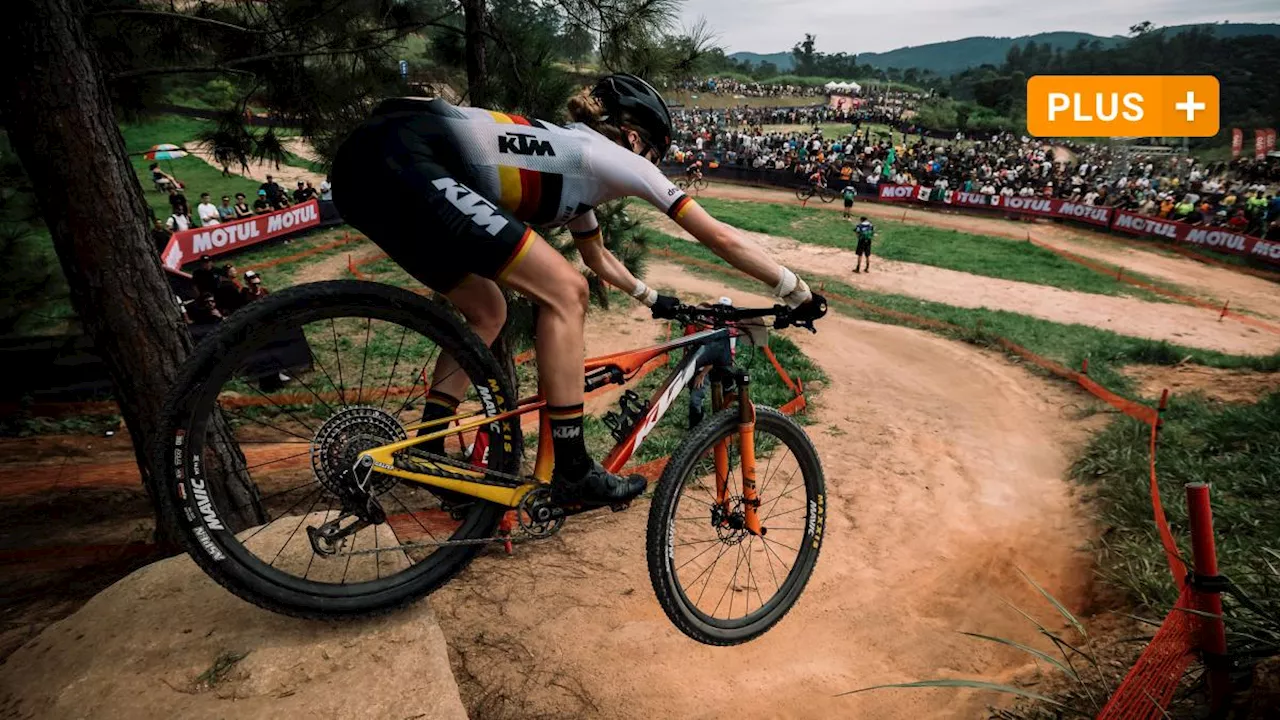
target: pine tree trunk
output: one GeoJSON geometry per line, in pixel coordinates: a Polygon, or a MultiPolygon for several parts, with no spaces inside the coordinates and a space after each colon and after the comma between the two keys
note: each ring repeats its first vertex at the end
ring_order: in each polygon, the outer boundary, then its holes
{"type": "MultiPolygon", "coordinates": [[[[178,312],[172,292],[147,231],[147,204],[118,129],[97,56],[85,33],[83,0],[20,0],[6,5],[2,35],[9,59],[1,80],[5,128],[30,180],[69,286],[73,306],[110,374],[116,399],[129,430],[143,481],[154,502],[158,491],[149,461],[164,397],[191,348],[191,339],[178,312]]],[[[243,471],[216,475],[215,468],[245,468],[244,462],[225,422],[215,422],[206,443],[225,452],[206,459],[210,483],[226,483],[222,496],[243,509],[221,513],[238,526],[250,527],[263,517],[253,488],[243,471]]],[[[157,530],[161,543],[173,540],[158,518],[157,530]]]]}
{"type": "Polygon", "coordinates": [[[461,0],[464,12],[465,52],[467,75],[469,104],[473,107],[487,107],[488,99],[487,85],[488,77],[485,36],[483,32],[486,22],[486,0],[461,0]]]}

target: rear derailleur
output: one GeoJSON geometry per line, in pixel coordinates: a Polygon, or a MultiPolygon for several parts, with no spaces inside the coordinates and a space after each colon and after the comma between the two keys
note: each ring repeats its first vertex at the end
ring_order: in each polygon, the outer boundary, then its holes
{"type": "Polygon", "coordinates": [[[341,547],[345,539],[368,527],[386,523],[386,514],[377,498],[371,490],[372,485],[370,481],[373,471],[373,459],[365,456],[351,469],[349,479],[354,479],[353,483],[343,482],[338,485],[343,510],[338,517],[317,527],[307,526],[307,534],[314,552],[324,556],[334,555],[341,547]]]}

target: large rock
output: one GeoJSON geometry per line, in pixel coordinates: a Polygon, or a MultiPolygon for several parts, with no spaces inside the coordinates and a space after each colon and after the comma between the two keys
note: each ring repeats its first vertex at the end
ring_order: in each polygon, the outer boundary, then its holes
{"type": "Polygon", "coordinates": [[[267,612],[240,600],[205,576],[187,556],[178,556],[142,568],[96,596],[75,614],[53,625],[11,655],[0,668],[0,717],[36,720],[178,718],[185,720],[267,718],[379,718],[444,720],[467,717],[451,672],[444,638],[427,601],[376,619],[329,623],[294,619],[267,612]]]}

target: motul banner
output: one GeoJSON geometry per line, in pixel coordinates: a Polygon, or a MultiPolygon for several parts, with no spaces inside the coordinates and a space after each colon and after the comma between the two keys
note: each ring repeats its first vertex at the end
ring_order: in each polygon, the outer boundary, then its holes
{"type": "Polygon", "coordinates": [[[1264,160],[1267,151],[1266,147],[1267,141],[1267,131],[1263,129],[1255,129],[1255,158],[1258,160],[1264,160]]]}
{"type": "Polygon", "coordinates": [[[183,266],[197,260],[203,255],[216,256],[319,225],[320,221],[319,203],[314,199],[286,209],[242,219],[174,233],[161,255],[164,267],[176,272],[183,266]]]}
{"type": "Polygon", "coordinates": [[[1266,131],[1266,150],[1268,153],[1274,151],[1276,146],[1276,142],[1277,130],[1273,128],[1266,131]]]}
{"type": "MultiPolygon", "coordinates": [[[[1112,214],[1112,208],[1087,205],[1083,203],[1054,198],[989,196],[977,193],[950,191],[944,196],[941,202],[957,206],[996,209],[1011,213],[1036,215],[1077,221],[1105,227],[1109,225],[1112,214]]],[[[881,185],[879,189],[880,199],[893,201],[914,200],[927,203],[931,188],[914,185],[881,185]]]]}
{"type": "Polygon", "coordinates": [[[1239,128],[1233,128],[1232,133],[1232,158],[1238,158],[1242,151],[1243,145],[1243,131],[1239,128]]]}
{"type": "Polygon", "coordinates": [[[1147,216],[1123,210],[1117,210],[1113,229],[1132,234],[1154,236],[1222,252],[1252,257],[1271,263],[1280,264],[1280,243],[1268,241],[1222,228],[1198,226],[1161,218],[1147,216]]]}

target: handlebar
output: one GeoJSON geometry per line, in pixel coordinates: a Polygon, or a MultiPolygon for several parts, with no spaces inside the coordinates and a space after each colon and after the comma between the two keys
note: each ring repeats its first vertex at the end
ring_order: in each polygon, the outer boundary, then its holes
{"type": "Polygon", "coordinates": [[[826,300],[814,297],[818,302],[817,306],[811,308],[812,302],[792,309],[780,304],[767,308],[738,308],[728,305],[719,304],[703,306],[678,305],[670,313],[671,318],[686,324],[705,325],[717,328],[733,326],[742,321],[770,317],[774,317],[773,328],[801,327],[816,333],[814,321],[826,314],[826,300]]]}

